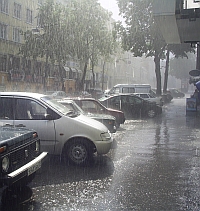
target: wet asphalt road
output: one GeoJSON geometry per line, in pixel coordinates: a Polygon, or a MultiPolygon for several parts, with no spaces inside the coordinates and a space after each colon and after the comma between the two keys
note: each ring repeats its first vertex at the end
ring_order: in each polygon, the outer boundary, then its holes
{"type": "Polygon", "coordinates": [[[60,162],[59,157],[51,157],[37,174],[35,179],[29,186],[32,191],[32,197],[30,201],[22,205],[5,207],[2,205],[0,210],[37,210],[60,211],[64,210],[68,211],[91,211],[95,210],[100,211],[116,211],[120,210],[151,211],[172,211],[189,210],[194,211],[200,210],[200,185],[199,181],[200,175],[200,118],[190,114],[186,115],[186,98],[182,99],[175,99],[170,103],[163,106],[163,114],[155,119],[141,120],[128,120],[121,127],[114,136],[118,143],[118,148],[111,151],[108,155],[95,157],[95,162],[92,166],[82,167],[68,166],[60,162]]]}

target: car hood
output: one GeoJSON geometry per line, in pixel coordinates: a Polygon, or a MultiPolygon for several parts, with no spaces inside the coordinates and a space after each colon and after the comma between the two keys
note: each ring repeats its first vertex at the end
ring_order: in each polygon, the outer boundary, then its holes
{"type": "Polygon", "coordinates": [[[98,114],[88,113],[83,114],[86,115],[88,117],[98,119],[108,119],[115,120],[115,117],[111,116],[112,115],[102,114],[98,114]]]}
{"type": "Polygon", "coordinates": [[[101,130],[103,132],[108,132],[108,130],[106,126],[100,122],[85,115],[82,114],[78,115],[75,119],[75,120],[88,126],[89,128],[90,126],[90,129],[94,128],[98,130],[101,130]]]}
{"type": "Polygon", "coordinates": [[[24,129],[24,128],[5,127],[0,127],[0,147],[5,145],[10,146],[8,147],[14,146],[16,147],[21,145],[24,144],[32,139],[33,139],[33,133],[34,131],[24,129]]]}

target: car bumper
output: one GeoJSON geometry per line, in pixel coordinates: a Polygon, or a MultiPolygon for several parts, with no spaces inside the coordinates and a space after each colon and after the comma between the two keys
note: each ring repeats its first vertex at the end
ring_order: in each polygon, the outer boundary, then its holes
{"type": "Polygon", "coordinates": [[[4,184],[9,186],[10,185],[16,182],[25,177],[29,176],[35,172],[39,169],[41,168],[42,160],[47,156],[47,152],[42,152],[40,155],[33,160],[16,170],[8,174],[6,178],[3,178],[1,182],[4,184]]]}
{"type": "Polygon", "coordinates": [[[99,154],[107,154],[110,150],[110,148],[111,150],[113,146],[113,142],[114,140],[112,136],[111,139],[107,141],[101,141],[103,140],[95,142],[96,147],[98,155],[99,154]]]}

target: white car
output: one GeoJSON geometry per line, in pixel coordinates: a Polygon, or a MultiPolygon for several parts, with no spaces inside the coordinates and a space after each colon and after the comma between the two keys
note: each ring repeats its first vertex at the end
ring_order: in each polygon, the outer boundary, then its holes
{"type": "Polygon", "coordinates": [[[51,97],[43,94],[22,92],[0,92],[0,120],[4,125],[8,124],[11,125],[20,126],[36,130],[41,141],[41,151],[46,151],[52,154],[61,155],[68,158],[68,160],[77,165],[81,165],[87,163],[95,151],[99,154],[107,154],[112,147],[113,141],[113,137],[105,125],[95,120],[80,114],[74,114],[66,107],[51,97]]]}
{"type": "Polygon", "coordinates": [[[156,102],[156,104],[160,105],[158,106],[163,106],[164,102],[162,98],[163,97],[156,97],[149,93],[133,93],[136,95],[146,100],[156,102]]]}

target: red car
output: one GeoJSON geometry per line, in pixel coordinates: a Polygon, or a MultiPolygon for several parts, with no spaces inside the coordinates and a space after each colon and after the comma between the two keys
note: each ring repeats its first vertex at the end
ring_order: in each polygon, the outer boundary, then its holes
{"type": "Polygon", "coordinates": [[[123,112],[121,111],[109,108],[107,108],[103,105],[97,100],[93,98],[81,98],[77,97],[79,98],[70,98],[70,99],[75,101],[77,105],[78,104],[81,107],[84,112],[89,113],[108,114],[114,116],[116,119],[116,126],[117,128],[121,125],[119,124],[124,124],[125,120],[125,116],[123,112]]]}

